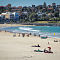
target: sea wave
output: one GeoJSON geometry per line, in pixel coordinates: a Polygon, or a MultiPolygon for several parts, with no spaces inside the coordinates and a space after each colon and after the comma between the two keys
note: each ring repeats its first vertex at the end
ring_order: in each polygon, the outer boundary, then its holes
{"type": "Polygon", "coordinates": [[[31,30],[33,28],[25,27],[19,27],[20,30],[31,30]]]}
{"type": "Polygon", "coordinates": [[[40,30],[36,30],[32,28],[26,27],[19,27],[20,30],[23,30],[31,32],[40,32],[40,30]]]}
{"type": "Polygon", "coordinates": [[[39,32],[41,30],[31,30],[29,31],[35,32],[39,32]]]}

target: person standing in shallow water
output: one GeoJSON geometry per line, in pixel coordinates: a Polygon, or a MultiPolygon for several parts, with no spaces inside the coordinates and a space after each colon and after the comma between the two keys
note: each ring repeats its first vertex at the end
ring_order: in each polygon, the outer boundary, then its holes
{"type": "Polygon", "coordinates": [[[32,35],[31,32],[30,35],[32,35]]]}
{"type": "Polygon", "coordinates": [[[27,37],[29,37],[29,34],[27,34],[27,37]]]}
{"type": "Polygon", "coordinates": [[[20,32],[18,36],[20,37],[20,32]]]}
{"type": "Polygon", "coordinates": [[[25,35],[25,33],[22,33],[23,38],[25,35]]]}
{"type": "Polygon", "coordinates": [[[39,36],[40,38],[40,35],[39,36]]]}

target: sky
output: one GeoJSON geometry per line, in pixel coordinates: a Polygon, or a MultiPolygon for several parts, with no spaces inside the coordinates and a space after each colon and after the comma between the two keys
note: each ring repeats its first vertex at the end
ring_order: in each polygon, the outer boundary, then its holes
{"type": "Polygon", "coordinates": [[[0,0],[0,6],[6,6],[7,4],[11,4],[13,6],[30,6],[34,5],[38,6],[39,5],[43,5],[43,4],[45,1],[47,5],[51,4],[50,5],[53,3],[57,3],[55,4],[60,5],[60,0],[0,0]]]}

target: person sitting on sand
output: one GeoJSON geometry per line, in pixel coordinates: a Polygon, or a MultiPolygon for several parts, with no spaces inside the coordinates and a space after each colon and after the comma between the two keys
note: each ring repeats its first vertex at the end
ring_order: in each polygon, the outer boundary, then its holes
{"type": "Polygon", "coordinates": [[[58,40],[54,40],[54,42],[58,42],[58,40]]]}
{"type": "Polygon", "coordinates": [[[51,48],[49,48],[49,52],[51,52],[51,48]]]}
{"type": "Polygon", "coordinates": [[[51,47],[49,47],[48,46],[49,50],[46,50],[46,48],[44,49],[44,53],[54,53],[51,51],[51,47]]]}
{"type": "Polygon", "coordinates": [[[49,45],[49,42],[48,43],[49,45]]]}
{"type": "Polygon", "coordinates": [[[38,47],[41,47],[39,45],[38,43],[38,47]]]}
{"type": "Polygon", "coordinates": [[[44,52],[48,52],[45,47],[44,52]]]}

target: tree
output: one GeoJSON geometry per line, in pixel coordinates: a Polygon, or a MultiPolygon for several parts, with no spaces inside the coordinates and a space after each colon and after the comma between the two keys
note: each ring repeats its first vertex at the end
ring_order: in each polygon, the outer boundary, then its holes
{"type": "Polygon", "coordinates": [[[59,17],[59,12],[57,11],[55,11],[54,14],[55,17],[59,17]]]}
{"type": "Polygon", "coordinates": [[[37,16],[37,14],[33,12],[33,14],[32,12],[29,16],[29,21],[32,22],[36,20],[37,16]]]}
{"type": "Polygon", "coordinates": [[[11,10],[11,7],[8,7],[8,11],[11,12],[12,8],[11,10]]]}

